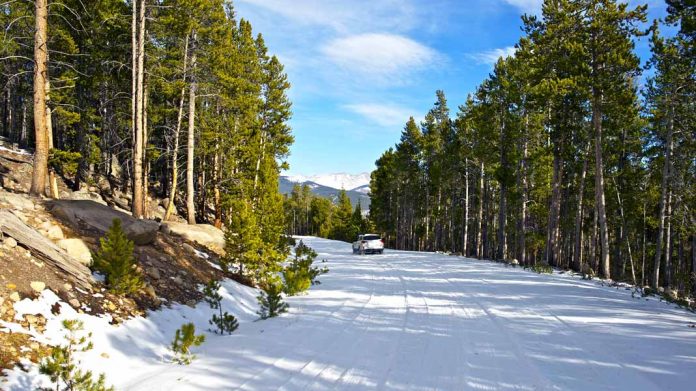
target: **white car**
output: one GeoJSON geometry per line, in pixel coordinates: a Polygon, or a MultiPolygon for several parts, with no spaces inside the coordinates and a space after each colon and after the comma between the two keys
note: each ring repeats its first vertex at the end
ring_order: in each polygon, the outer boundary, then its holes
{"type": "Polygon", "coordinates": [[[363,234],[359,235],[357,241],[352,244],[353,254],[366,254],[370,253],[373,254],[375,253],[382,254],[384,250],[384,241],[379,235],[375,234],[363,234]]]}

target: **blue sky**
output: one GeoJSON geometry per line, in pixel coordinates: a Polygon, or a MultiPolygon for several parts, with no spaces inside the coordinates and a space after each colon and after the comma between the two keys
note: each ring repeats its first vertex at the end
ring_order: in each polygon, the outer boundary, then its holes
{"type": "MultiPolygon", "coordinates": [[[[289,95],[293,103],[293,117],[291,121],[295,142],[291,149],[289,173],[307,175],[338,172],[357,173],[374,170],[374,161],[388,148],[397,142],[401,131],[409,116],[420,119],[433,105],[437,88],[444,90],[454,116],[457,108],[488,74],[499,56],[510,51],[521,35],[521,13],[539,13],[541,0],[236,0],[237,16],[251,21],[256,31],[263,34],[270,51],[278,56],[285,66],[292,86],[289,95]]],[[[649,4],[649,18],[662,18],[666,14],[663,0],[632,0],[631,4],[649,4]]],[[[648,43],[645,37],[637,46],[637,51],[644,61],[649,57],[648,43]]]]}

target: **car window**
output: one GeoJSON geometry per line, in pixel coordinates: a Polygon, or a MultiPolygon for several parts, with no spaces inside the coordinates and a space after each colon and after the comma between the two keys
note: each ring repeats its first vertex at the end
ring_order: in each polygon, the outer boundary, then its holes
{"type": "Polygon", "coordinates": [[[380,236],[378,235],[366,235],[362,238],[365,240],[380,240],[380,236]]]}

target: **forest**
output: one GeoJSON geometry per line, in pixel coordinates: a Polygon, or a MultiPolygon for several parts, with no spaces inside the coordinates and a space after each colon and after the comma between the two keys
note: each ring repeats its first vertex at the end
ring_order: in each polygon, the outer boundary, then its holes
{"type": "Polygon", "coordinates": [[[59,198],[58,177],[75,190],[98,187],[101,193],[124,201],[116,204],[139,218],[153,218],[158,198],[168,204],[162,220],[183,216],[189,224],[210,223],[234,233],[227,238],[231,262],[244,258],[250,263],[275,265],[285,259],[283,196],[278,192],[278,174],[287,165],[286,161],[293,138],[288,122],[292,109],[287,94],[290,85],[281,62],[268,52],[262,34],[257,34],[247,20],[237,19],[230,0],[40,0],[32,1],[9,1],[0,3],[0,25],[5,26],[0,47],[0,114],[0,135],[13,145],[34,150],[31,194],[59,198]]]}
{"type": "Polygon", "coordinates": [[[384,232],[389,246],[399,249],[453,252],[484,259],[515,260],[524,265],[544,264],[617,280],[688,294],[696,291],[696,43],[696,6],[689,0],[668,0],[668,17],[663,21],[647,22],[645,6],[632,7],[614,0],[545,0],[541,16],[523,15],[523,33],[512,56],[498,60],[490,74],[455,112],[451,111],[443,91],[437,91],[435,104],[419,125],[412,116],[403,129],[399,142],[380,157],[371,180],[371,218],[379,231],[384,232]],[[635,51],[636,39],[650,40],[651,57],[643,67],[635,51]]]}

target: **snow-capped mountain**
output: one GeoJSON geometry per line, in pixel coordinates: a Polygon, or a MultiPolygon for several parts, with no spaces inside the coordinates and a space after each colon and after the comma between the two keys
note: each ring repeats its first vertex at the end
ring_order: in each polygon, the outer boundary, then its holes
{"type": "MultiPolygon", "coordinates": [[[[286,176],[289,181],[297,183],[312,182],[325,186],[337,189],[351,190],[368,186],[370,181],[370,173],[368,172],[357,174],[338,173],[326,174],[321,174],[308,176],[298,175],[286,176]]],[[[360,192],[367,193],[363,190],[360,190],[360,192]]]]}
{"type": "Polygon", "coordinates": [[[370,188],[368,183],[367,185],[365,185],[352,189],[352,191],[361,193],[369,196],[370,188]]]}

